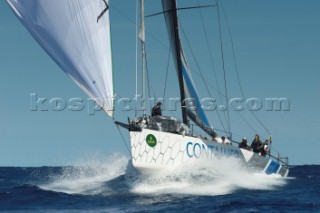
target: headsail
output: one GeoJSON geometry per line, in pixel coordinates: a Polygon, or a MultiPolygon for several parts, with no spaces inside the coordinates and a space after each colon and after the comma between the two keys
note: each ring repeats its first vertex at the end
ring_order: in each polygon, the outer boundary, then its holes
{"type": "Polygon", "coordinates": [[[112,58],[111,51],[110,25],[109,18],[108,4],[106,0],[97,0],[93,1],[85,0],[6,0],[17,16],[35,39],[43,48],[70,77],[112,117],[113,111],[113,98],[114,93],[113,88],[112,58]]]}
{"type": "MultiPolygon", "coordinates": [[[[194,106],[193,109],[188,109],[188,114],[192,113],[192,111],[196,111],[196,116],[187,116],[193,120],[196,117],[202,121],[206,126],[209,126],[209,123],[205,114],[201,106],[198,94],[191,76],[190,71],[185,58],[180,40],[180,39],[176,32],[176,26],[175,22],[177,22],[176,17],[177,12],[176,9],[176,0],[162,0],[163,9],[167,26],[167,31],[168,31],[171,44],[172,55],[173,55],[176,68],[177,72],[181,69],[184,81],[184,86],[186,94],[186,98],[192,98],[194,106]]],[[[190,106],[186,105],[187,108],[190,106]]]]}

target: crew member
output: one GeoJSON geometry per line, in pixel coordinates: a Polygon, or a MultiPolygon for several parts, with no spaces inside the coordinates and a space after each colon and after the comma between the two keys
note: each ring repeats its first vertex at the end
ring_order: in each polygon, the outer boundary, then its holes
{"type": "Polygon", "coordinates": [[[257,135],[256,133],[255,138],[252,143],[251,145],[251,149],[252,148],[254,153],[260,153],[259,147],[260,148],[262,146],[262,142],[260,141],[258,133],[257,135]]]}
{"type": "Polygon", "coordinates": [[[153,116],[151,117],[156,116],[161,116],[162,115],[161,106],[161,102],[158,102],[152,109],[151,115],[153,116]]]}
{"type": "Polygon", "coordinates": [[[269,151],[269,150],[268,146],[269,142],[267,139],[262,145],[260,150],[261,152],[261,156],[266,156],[266,155],[269,151]]]}
{"type": "Polygon", "coordinates": [[[247,140],[245,137],[241,140],[243,141],[239,144],[239,148],[250,150],[250,146],[247,144],[247,140]]]}
{"type": "Polygon", "coordinates": [[[231,145],[231,141],[227,138],[224,137],[226,136],[223,136],[221,137],[222,141],[223,144],[227,144],[231,145]]]}

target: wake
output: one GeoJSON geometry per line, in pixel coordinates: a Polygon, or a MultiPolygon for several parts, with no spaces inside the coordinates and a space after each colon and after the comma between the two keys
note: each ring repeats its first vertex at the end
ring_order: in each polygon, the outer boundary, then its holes
{"type": "Polygon", "coordinates": [[[134,176],[126,174],[127,169],[130,165],[130,161],[127,157],[120,154],[114,154],[113,156],[100,160],[95,159],[83,160],[77,163],[72,167],[66,167],[60,175],[53,177],[50,183],[39,186],[41,189],[70,194],[97,195],[103,195],[108,196],[121,193],[145,194],[149,195],[170,194],[195,195],[207,195],[212,196],[230,194],[235,192],[240,189],[257,190],[274,190],[286,184],[286,179],[278,175],[268,175],[260,173],[253,173],[248,171],[238,162],[234,159],[223,159],[223,162],[218,160],[214,162],[205,161],[201,162],[201,167],[190,166],[169,170],[161,170],[158,174],[146,176],[139,175],[134,176]]]}
{"type": "Polygon", "coordinates": [[[222,195],[234,193],[235,191],[240,189],[259,190],[274,190],[278,187],[282,186],[286,184],[286,180],[279,175],[268,175],[260,173],[253,173],[247,170],[237,161],[234,159],[228,158],[226,159],[218,160],[214,162],[205,160],[201,162],[201,167],[196,167],[192,166],[181,169],[177,169],[164,171],[161,171],[162,175],[157,175],[145,177],[140,177],[137,181],[132,184],[132,191],[136,193],[146,194],[177,194],[200,195],[222,195]]]}

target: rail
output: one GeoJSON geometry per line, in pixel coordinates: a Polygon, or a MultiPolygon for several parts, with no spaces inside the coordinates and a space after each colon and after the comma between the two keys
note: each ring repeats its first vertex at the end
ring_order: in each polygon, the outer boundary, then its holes
{"type": "MultiPolygon", "coordinates": [[[[270,153],[266,154],[270,157],[268,158],[271,158],[275,160],[279,163],[281,163],[286,166],[289,166],[289,158],[287,157],[282,157],[280,153],[278,151],[277,153],[277,157],[273,155],[270,153]]],[[[242,142],[238,142],[236,141],[232,140],[231,139],[232,143],[240,144],[242,142]]],[[[271,150],[270,151],[271,153],[271,150]]]]}

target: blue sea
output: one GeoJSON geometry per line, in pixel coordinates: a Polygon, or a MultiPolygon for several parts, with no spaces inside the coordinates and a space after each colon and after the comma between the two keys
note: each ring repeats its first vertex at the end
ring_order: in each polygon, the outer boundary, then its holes
{"type": "Polygon", "coordinates": [[[197,168],[162,172],[156,175],[146,177],[128,175],[128,160],[125,156],[114,155],[105,159],[95,160],[90,159],[74,163],[70,166],[58,167],[42,167],[34,168],[14,167],[0,167],[0,212],[7,212],[291,212],[320,212],[320,165],[292,166],[288,179],[274,175],[254,174],[247,172],[233,163],[218,164],[214,166],[209,165],[203,168],[197,168]]]}

